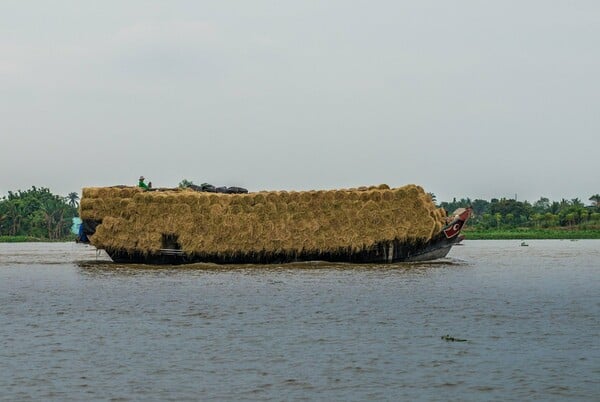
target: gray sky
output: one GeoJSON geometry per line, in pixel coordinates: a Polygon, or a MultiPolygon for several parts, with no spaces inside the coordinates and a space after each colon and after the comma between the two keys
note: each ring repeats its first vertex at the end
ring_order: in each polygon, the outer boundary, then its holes
{"type": "Polygon", "coordinates": [[[472,198],[513,197],[534,201],[545,195],[552,200],[580,197],[587,205],[589,196],[600,192],[598,157],[600,150],[600,1],[397,1],[111,1],[0,1],[0,193],[42,185],[61,195],[89,186],[134,184],[142,173],[157,187],[175,186],[184,178],[199,183],[242,186],[251,190],[272,189],[300,190],[349,187],[386,183],[394,187],[415,182],[444,201],[468,196],[472,198]]]}

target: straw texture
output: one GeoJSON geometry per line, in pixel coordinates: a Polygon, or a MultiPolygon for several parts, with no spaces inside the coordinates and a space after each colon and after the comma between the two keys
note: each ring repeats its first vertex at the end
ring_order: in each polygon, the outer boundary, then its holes
{"type": "Polygon", "coordinates": [[[445,221],[445,211],[435,206],[430,197],[420,186],[412,185],[391,189],[386,185],[353,189],[293,192],[277,191],[242,194],[225,194],[203,193],[180,189],[145,192],[136,187],[83,188],[80,206],[81,219],[101,221],[90,241],[93,245],[100,249],[110,248],[145,254],[154,253],[165,247],[165,236],[176,240],[180,249],[189,254],[242,255],[246,253],[264,253],[333,252],[340,249],[363,250],[383,241],[396,240],[407,242],[426,241],[439,232],[445,221]]]}

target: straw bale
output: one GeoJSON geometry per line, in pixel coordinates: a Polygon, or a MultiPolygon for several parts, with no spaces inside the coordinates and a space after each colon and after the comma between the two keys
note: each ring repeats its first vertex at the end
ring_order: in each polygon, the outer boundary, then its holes
{"type": "Polygon", "coordinates": [[[253,205],[262,204],[266,203],[266,199],[263,193],[257,193],[253,195],[252,200],[253,205]]]}
{"type": "Polygon", "coordinates": [[[347,199],[348,192],[341,190],[343,191],[338,191],[332,192],[333,198],[334,200],[338,202],[342,202],[347,199]]]}
{"type": "Polygon", "coordinates": [[[80,213],[88,211],[92,212],[97,204],[96,200],[95,200],[91,198],[83,198],[80,200],[79,207],[80,213]]]}
{"type": "Polygon", "coordinates": [[[347,192],[347,196],[348,200],[353,201],[359,201],[361,196],[361,191],[355,190],[357,191],[349,191],[347,192]]]}
{"type": "Polygon", "coordinates": [[[228,214],[235,215],[241,214],[243,210],[242,206],[237,203],[229,205],[229,206],[226,213],[228,214]]]}
{"type": "Polygon", "coordinates": [[[233,198],[239,203],[239,204],[245,207],[251,206],[253,204],[253,200],[252,195],[248,194],[241,194],[233,198]]]}
{"type": "Polygon", "coordinates": [[[298,202],[302,203],[307,204],[312,200],[313,196],[312,192],[308,191],[306,192],[301,192],[297,193],[298,201],[298,202]]]}
{"type": "Polygon", "coordinates": [[[426,241],[441,230],[445,219],[444,211],[435,207],[430,197],[420,186],[412,185],[391,189],[384,185],[351,190],[288,192],[265,192],[245,194],[227,194],[201,193],[183,190],[143,192],[136,187],[84,188],[80,207],[80,216],[85,219],[102,221],[90,241],[99,248],[116,248],[132,252],[151,253],[163,248],[163,235],[174,235],[184,252],[201,254],[216,253],[227,255],[262,252],[322,252],[349,249],[357,251],[370,247],[379,242],[392,240],[409,241],[426,241]]]}
{"type": "Polygon", "coordinates": [[[221,199],[219,195],[217,194],[209,194],[208,197],[210,205],[214,205],[219,204],[221,203],[221,199]]]}
{"type": "Polygon", "coordinates": [[[363,191],[362,190],[359,196],[359,199],[364,202],[366,202],[370,200],[371,198],[371,194],[368,189],[363,191]]]}
{"type": "Polygon", "coordinates": [[[266,195],[266,201],[270,202],[268,203],[273,203],[281,201],[282,199],[279,192],[275,191],[267,194],[266,195]]]}
{"type": "Polygon", "coordinates": [[[97,188],[93,187],[89,187],[87,188],[83,188],[82,191],[82,201],[85,197],[85,199],[97,198],[96,196],[97,188]]]}

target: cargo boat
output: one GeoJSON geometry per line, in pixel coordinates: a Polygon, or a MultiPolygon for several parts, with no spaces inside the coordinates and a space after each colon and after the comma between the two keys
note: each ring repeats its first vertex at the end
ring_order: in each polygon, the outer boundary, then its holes
{"type": "Polygon", "coordinates": [[[82,224],[78,240],[105,250],[115,263],[161,264],[215,263],[220,264],[265,264],[316,261],[351,263],[387,263],[428,261],[445,257],[453,246],[462,240],[461,230],[471,215],[471,208],[458,210],[449,218],[443,209],[437,208],[420,186],[410,185],[395,189],[381,185],[377,187],[343,190],[288,192],[262,192],[246,194],[211,194],[175,189],[148,191],[123,186],[84,189],[80,209],[82,224]]]}

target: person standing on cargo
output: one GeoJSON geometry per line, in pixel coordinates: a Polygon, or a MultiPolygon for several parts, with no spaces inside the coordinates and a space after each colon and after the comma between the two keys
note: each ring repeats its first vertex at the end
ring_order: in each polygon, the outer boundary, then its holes
{"type": "Polygon", "coordinates": [[[142,188],[145,192],[146,191],[149,189],[148,185],[143,181],[145,180],[144,176],[140,176],[139,180],[138,187],[142,188]]]}

